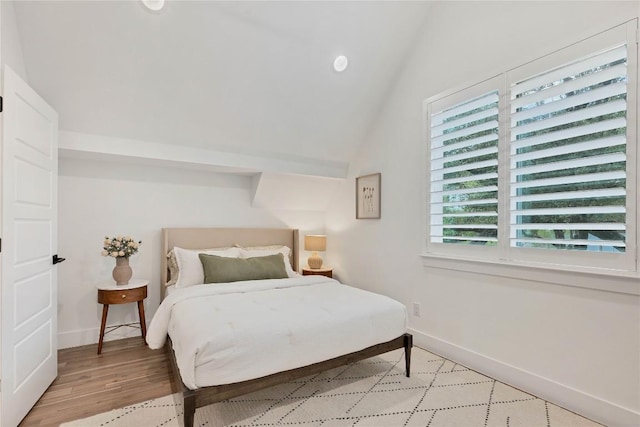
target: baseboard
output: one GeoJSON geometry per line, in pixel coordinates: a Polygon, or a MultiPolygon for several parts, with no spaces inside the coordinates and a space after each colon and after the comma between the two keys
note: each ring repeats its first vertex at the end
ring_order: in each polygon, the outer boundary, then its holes
{"type": "Polygon", "coordinates": [[[576,389],[564,385],[547,378],[535,374],[464,348],[454,344],[410,328],[409,332],[413,334],[415,345],[425,349],[517,388],[610,427],[635,426],[640,425],[640,413],[628,409],[576,389]]]}
{"type": "MultiPolygon", "coordinates": [[[[98,343],[100,328],[90,328],[86,329],[63,332],[59,332],[57,336],[58,340],[58,349],[69,348],[98,343]]],[[[141,333],[138,328],[123,327],[115,330],[105,335],[104,342],[125,338],[136,337],[136,336],[140,337],[141,333]]]]}

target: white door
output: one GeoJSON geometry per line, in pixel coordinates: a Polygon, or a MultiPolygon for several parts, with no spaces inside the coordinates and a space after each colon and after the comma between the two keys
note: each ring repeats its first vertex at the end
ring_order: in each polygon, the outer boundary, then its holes
{"type": "Polygon", "coordinates": [[[0,425],[4,427],[16,426],[34,405],[57,375],[57,274],[52,259],[57,247],[57,154],[58,120],[57,113],[9,68],[5,66],[3,78],[4,105],[2,115],[2,175],[1,330],[0,425]]]}

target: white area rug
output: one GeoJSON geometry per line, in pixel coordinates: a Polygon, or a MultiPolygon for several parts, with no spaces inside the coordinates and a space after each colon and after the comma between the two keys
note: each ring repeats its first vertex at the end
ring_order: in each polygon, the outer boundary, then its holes
{"type": "MultiPolygon", "coordinates": [[[[411,378],[405,377],[403,350],[398,350],[354,364],[212,405],[196,410],[195,426],[385,426],[446,426],[559,427],[590,427],[598,424],[559,407],[428,352],[414,347],[412,354],[411,378]]],[[[62,426],[95,427],[99,426],[140,427],[181,426],[183,410],[180,395],[171,395],[64,424],[62,426]]]]}

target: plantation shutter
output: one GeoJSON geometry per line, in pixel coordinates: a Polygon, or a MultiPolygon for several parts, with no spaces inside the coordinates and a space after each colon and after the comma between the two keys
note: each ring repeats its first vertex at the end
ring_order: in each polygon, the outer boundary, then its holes
{"type": "Polygon", "coordinates": [[[520,247],[608,252],[624,252],[626,237],[626,200],[627,54],[625,44],[550,71],[511,84],[510,197],[510,243],[512,247],[520,247]]]}
{"type": "Polygon", "coordinates": [[[437,111],[430,113],[430,241],[434,243],[452,243],[456,244],[495,245],[497,241],[498,224],[498,130],[499,126],[498,91],[495,90],[437,111]]]}

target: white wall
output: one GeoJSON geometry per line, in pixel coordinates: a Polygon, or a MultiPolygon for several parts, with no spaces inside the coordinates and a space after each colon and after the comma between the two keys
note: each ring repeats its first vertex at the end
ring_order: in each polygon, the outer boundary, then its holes
{"type": "MultiPolygon", "coordinates": [[[[59,222],[58,253],[68,260],[58,266],[58,340],[60,348],[64,348],[98,342],[102,306],[97,303],[96,284],[102,281],[112,281],[111,274],[115,260],[100,256],[104,235],[128,234],[143,241],[140,252],[129,259],[136,278],[149,278],[151,282],[145,306],[147,322],[151,319],[160,302],[161,227],[287,227],[300,229],[300,234],[322,232],[324,228],[324,213],[311,211],[277,211],[251,207],[251,177],[232,175],[100,161],[77,160],[64,158],[59,162],[59,222]]],[[[108,325],[137,321],[137,309],[135,304],[110,306],[108,325]]],[[[138,335],[139,331],[121,329],[106,336],[105,340],[138,335]]]]}
{"type": "Polygon", "coordinates": [[[0,4],[0,14],[1,18],[0,22],[1,40],[0,49],[1,47],[1,61],[3,66],[8,65],[24,80],[28,82],[22,51],[20,39],[15,16],[14,5],[12,1],[2,1],[0,4]]]}
{"type": "Polygon", "coordinates": [[[425,267],[420,256],[423,246],[425,160],[422,131],[422,101],[443,91],[461,86],[543,55],[579,39],[638,16],[638,2],[440,2],[433,7],[423,34],[416,41],[415,48],[373,127],[350,168],[349,176],[336,193],[327,214],[328,250],[325,257],[341,281],[390,295],[411,307],[413,302],[421,302],[421,317],[410,316],[410,325],[419,344],[609,425],[638,425],[640,408],[640,301],[638,296],[539,282],[536,277],[518,279],[425,267]],[[382,220],[356,220],[354,212],[354,176],[382,172],[382,220]]]}

